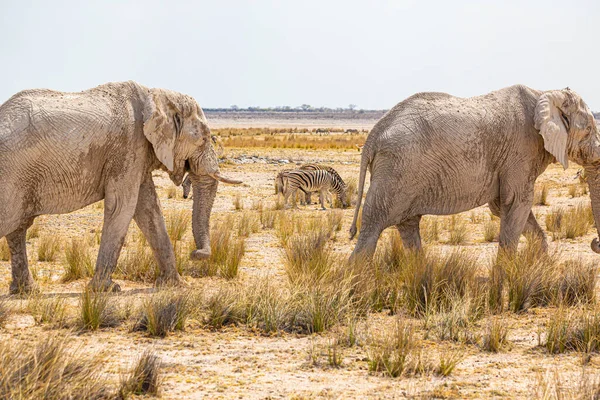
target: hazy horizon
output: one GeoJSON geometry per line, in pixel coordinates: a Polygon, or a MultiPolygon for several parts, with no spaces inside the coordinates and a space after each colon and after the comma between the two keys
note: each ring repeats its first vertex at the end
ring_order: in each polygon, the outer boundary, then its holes
{"type": "Polygon", "coordinates": [[[475,96],[518,83],[542,90],[569,87],[578,92],[594,111],[600,111],[599,59],[595,23],[600,19],[600,2],[578,1],[568,3],[553,1],[475,1],[461,0],[450,2],[388,1],[312,1],[288,3],[270,1],[178,2],[139,1],[87,3],[61,0],[54,2],[26,2],[6,1],[0,4],[0,34],[3,38],[0,72],[4,78],[0,90],[0,103],[22,89],[45,88],[67,91],[80,91],[109,81],[134,80],[151,87],[162,87],[190,94],[205,108],[298,106],[305,104],[335,108],[356,104],[358,109],[388,109],[412,94],[423,91],[440,91],[463,97],[475,96]]]}

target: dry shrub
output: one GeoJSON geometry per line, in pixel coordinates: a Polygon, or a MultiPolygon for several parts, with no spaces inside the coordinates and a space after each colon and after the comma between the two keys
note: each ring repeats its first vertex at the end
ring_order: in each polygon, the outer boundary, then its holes
{"type": "Polygon", "coordinates": [[[238,211],[242,210],[244,209],[244,205],[243,200],[241,194],[237,193],[239,194],[236,194],[233,200],[233,205],[235,210],[238,211]]]}
{"type": "Polygon", "coordinates": [[[252,233],[257,233],[260,229],[260,224],[258,216],[255,212],[244,211],[241,216],[237,221],[238,235],[240,237],[248,237],[252,233]]]}
{"type": "Polygon", "coordinates": [[[278,213],[277,211],[271,210],[264,210],[260,212],[260,221],[263,229],[270,229],[274,228],[277,219],[278,213]]]}
{"type": "Polygon", "coordinates": [[[139,243],[134,247],[128,248],[125,254],[122,254],[117,264],[116,271],[118,275],[124,279],[148,283],[154,282],[158,276],[159,272],[155,258],[150,248],[139,243]]]}
{"type": "Polygon", "coordinates": [[[562,268],[557,275],[557,284],[554,285],[557,291],[557,301],[561,304],[567,305],[584,304],[592,304],[595,299],[595,290],[597,282],[597,269],[594,262],[586,262],[579,258],[574,260],[568,260],[562,264],[562,268]]]}
{"type": "MultiPolygon", "coordinates": [[[[295,309],[289,289],[284,286],[273,283],[271,277],[267,277],[253,282],[248,285],[244,285],[244,289],[240,295],[235,296],[237,300],[235,305],[237,309],[238,320],[244,323],[250,328],[259,329],[266,333],[276,333],[283,330],[292,330],[295,322],[295,309]]],[[[228,313],[216,313],[212,316],[225,315],[228,313]]]]}
{"type": "Polygon", "coordinates": [[[0,260],[3,261],[9,261],[10,259],[10,251],[6,238],[0,238],[0,260]]]}
{"type": "Polygon", "coordinates": [[[450,296],[449,303],[440,310],[433,311],[429,317],[427,322],[433,325],[434,332],[440,340],[447,340],[466,343],[474,343],[475,339],[473,334],[475,322],[483,315],[483,303],[480,298],[476,298],[472,297],[471,293],[469,292],[461,296],[456,294],[450,296]]]}
{"type": "Polygon", "coordinates": [[[177,293],[173,292],[160,292],[151,296],[145,300],[142,307],[141,314],[133,329],[135,331],[147,331],[151,336],[162,337],[166,337],[168,333],[178,330],[183,331],[187,320],[193,311],[193,298],[190,292],[177,293]]]}
{"type": "Polygon", "coordinates": [[[206,300],[207,313],[204,320],[206,325],[214,329],[219,329],[225,325],[239,322],[242,317],[240,316],[239,305],[240,291],[221,287],[206,300]]]}
{"type": "Polygon", "coordinates": [[[499,251],[496,266],[504,275],[508,292],[508,309],[514,312],[521,312],[535,306],[541,306],[549,304],[554,298],[554,285],[557,281],[559,269],[559,255],[555,253],[546,253],[542,250],[540,238],[529,237],[527,245],[513,255],[499,251]]]}
{"type": "Polygon", "coordinates": [[[582,400],[585,399],[596,399],[600,398],[600,381],[597,376],[589,377],[588,369],[584,368],[579,378],[569,377],[566,381],[561,377],[558,369],[551,370],[546,370],[537,374],[536,381],[531,390],[530,398],[535,399],[553,400],[574,399],[582,400]],[[570,385],[574,379],[577,383],[574,387],[570,385]]]}
{"type": "Polygon", "coordinates": [[[211,230],[211,254],[208,260],[188,263],[188,270],[183,272],[194,277],[211,276],[219,275],[228,279],[236,278],[242,258],[245,253],[245,243],[242,237],[234,238],[233,231],[234,222],[233,218],[230,214],[228,217],[215,223],[211,230]]]}
{"type": "Polygon", "coordinates": [[[168,212],[166,216],[166,226],[169,237],[172,243],[177,243],[175,242],[181,241],[191,223],[191,216],[189,210],[173,210],[168,212]]]}
{"type": "Polygon", "coordinates": [[[439,218],[432,216],[426,216],[422,218],[420,226],[421,235],[426,242],[438,242],[440,234],[440,225],[439,218]]]}
{"type": "Polygon", "coordinates": [[[466,222],[460,217],[456,215],[452,215],[450,219],[449,228],[449,235],[448,244],[459,245],[465,243],[468,238],[468,232],[466,222]]]}
{"type": "Polygon", "coordinates": [[[160,372],[161,366],[160,359],[152,349],[147,349],[139,357],[129,375],[122,380],[121,386],[119,394],[124,399],[128,398],[130,394],[139,395],[147,395],[158,396],[162,380],[160,372]]]}
{"type": "Polygon", "coordinates": [[[26,239],[28,240],[36,238],[40,237],[39,236],[40,226],[38,222],[34,220],[34,222],[28,229],[26,235],[26,239]]]}
{"type": "Polygon", "coordinates": [[[3,327],[8,319],[10,315],[11,311],[11,309],[8,302],[6,298],[0,298],[0,327],[3,327]]]}
{"type": "Polygon", "coordinates": [[[37,248],[38,256],[38,261],[55,261],[56,255],[60,250],[60,244],[61,238],[56,235],[45,235],[41,236],[38,242],[38,250],[37,248]]]}
{"type": "MultiPolygon", "coordinates": [[[[274,132],[262,133],[237,132],[233,133],[224,133],[223,140],[224,147],[245,148],[271,148],[275,149],[280,148],[307,149],[319,150],[320,149],[347,149],[356,150],[357,146],[364,145],[366,135],[351,135],[339,134],[327,136],[319,136],[288,134],[274,134],[274,132]]],[[[235,129],[237,128],[227,128],[227,130],[235,129]]],[[[258,128],[248,128],[252,130],[258,128]]]]}
{"type": "Polygon", "coordinates": [[[488,322],[486,330],[484,334],[483,339],[482,346],[485,351],[496,353],[506,346],[507,342],[508,328],[505,320],[497,317],[492,317],[488,322]]]}
{"type": "Polygon", "coordinates": [[[569,311],[566,307],[560,306],[556,310],[550,317],[546,329],[546,339],[544,345],[550,354],[554,354],[563,353],[567,351],[579,351],[585,353],[600,352],[600,311],[597,309],[582,309],[578,311],[569,311]]]}
{"type": "Polygon", "coordinates": [[[549,205],[547,197],[548,197],[549,191],[549,187],[547,183],[542,183],[539,187],[535,189],[534,194],[534,204],[537,205],[541,205],[545,206],[549,205]]]}
{"type": "Polygon", "coordinates": [[[494,220],[495,219],[491,219],[489,220],[484,222],[484,239],[486,242],[490,242],[497,241],[499,236],[500,229],[500,225],[499,222],[494,220]]]}
{"type": "Polygon", "coordinates": [[[87,287],[82,293],[79,300],[80,311],[79,320],[79,327],[83,330],[88,330],[92,331],[106,327],[113,327],[119,325],[121,321],[117,305],[109,293],[103,292],[94,292],[87,287]]]}
{"type": "Polygon", "coordinates": [[[70,282],[79,279],[91,277],[94,271],[94,264],[89,247],[88,240],[73,238],[64,250],[65,256],[65,270],[61,279],[63,283],[70,282]]]}
{"type": "Polygon", "coordinates": [[[397,320],[392,330],[385,331],[382,335],[371,337],[367,352],[368,358],[368,369],[372,372],[381,372],[385,375],[392,377],[398,377],[403,374],[407,366],[410,357],[413,356],[415,348],[414,329],[410,324],[397,320]]]}
{"type": "Polygon", "coordinates": [[[54,400],[65,399],[76,400],[93,399],[97,400],[112,399],[116,397],[115,389],[108,385],[106,375],[102,373],[102,367],[105,361],[102,357],[96,356],[89,358],[77,351],[68,351],[66,345],[69,341],[69,337],[57,338],[51,335],[45,339],[36,342],[26,341],[3,341],[0,345],[0,399],[39,399],[54,400]]]}
{"type": "Polygon", "coordinates": [[[351,206],[353,206],[357,204],[358,200],[358,193],[357,186],[358,183],[356,178],[352,177],[352,178],[345,179],[345,180],[347,187],[347,193],[349,202],[351,206]]]}
{"type": "Polygon", "coordinates": [[[167,189],[166,194],[167,192],[167,198],[170,199],[175,199],[177,196],[177,189],[174,185],[170,185],[167,189]]]}
{"type": "Polygon", "coordinates": [[[35,294],[28,299],[27,308],[32,315],[36,324],[41,324],[48,323],[58,327],[67,327],[67,304],[65,298],[61,297],[54,297],[42,298],[39,294],[35,294]]]}
{"type": "Polygon", "coordinates": [[[547,214],[545,220],[547,229],[551,232],[555,240],[563,238],[572,239],[585,235],[594,224],[593,215],[590,203],[581,203],[569,209],[561,208],[556,208],[547,214]]]}
{"type": "Polygon", "coordinates": [[[343,211],[339,210],[329,210],[327,213],[327,221],[329,226],[329,230],[333,232],[337,232],[341,231],[343,222],[343,218],[344,216],[343,211]]]}

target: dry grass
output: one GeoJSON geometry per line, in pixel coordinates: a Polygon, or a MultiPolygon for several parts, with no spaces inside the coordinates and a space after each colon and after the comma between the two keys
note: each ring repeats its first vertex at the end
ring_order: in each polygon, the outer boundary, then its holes
{"type": "Polygon", "coordinates": [[[326,149],[347,149],[356,150],[356,146],[363,146],[366,139],[366,135],[334,135],[321,137],[306,135],[284,134],[282,135],[240,135],[223,137],[223,144],[225,147],[240,148],[270,148],[275,149],[282,148],[305,149],[317,150],[326,149]]]}
{"type": "Polygon", "coordinates": [[[438,242],[440,237],[440,222],[438,217],[432,216],[424,216],[421,221],[420,228],[421,234],[426,243],[431,243],[438,242]]]}
{"type": "Polygon", "coordinates": [[[244,209],[244,203],[241,194],[237,193],[233,200],[233,202],[234,210],[239,211],[244,209]]]}
{"type": "Polygon", "coordinates": [[[150,283],[155,281],[159,273],[155,258],[150,248],[139,243],[134,247],[127,248],[126,253],[121,255],[116,268],[117,275],[124,279],[135,281],[150,283]]]}
{"type": "Polygon", "coordinates": [[[32,315],[37,325],[49,323],[57,327],[67,327],[67,303],[64,297],[51,297],[45,298],[36,293],[28,299],[27,309],[32,315]]]}
{"type": "Polygon", "coordinates": [[[175,185],[171,185],[167,188],[166,193],[168,199],[173,199],[177,198],[177,187],[173,186],[175,185]]]}
{"type": "Polygon", "coordinates": [[[11,310],[10,306],[7,300],[8,299],[0,298],[0,327],[3,327],[10,316],[11,310]]]}
{"type": "Polygon", "coordinates": [[[74,238],[71,241],[64,250],[65,256],[65,270],[61,280],[66,283],[79,279],[92,277],[94,270],[94,263],[87,240],[74,238]]]}
{"type": "Polygon", "coordinates": [[[0,261],[9,261],[10,259],[10,251],[6,238],[0,238],[0,261]]]}
{"type": "Polygon", "coordinates": [[[237,222],[238,237],[248,237],[252,233],[257,233],[260,229],[260,221],[259,217],[256,212],[244,211],[241,215],[237,222]]]}
{"type": "Polygon", "coordinates": [[[60,246],[61,238],[56,235],[44,235],[39,238],[37,251],[38,255],[38,261],[55,261],[56,255],[60,250],[60,246]]]}
{"type": "Polygon", "coordinates": [[[547,199],[549,192],[549,188],[548,184],[544,183],[542,183],[539,187],[535,189],[534,194],[534,204],[537,205],[548,206],[549,204],[547,199]]]}
{"type": "Polygon", "coordinates": [[[108,383],[102,369],[105,360],[101,356],[87,357],[76,351],[67,350],[68,337],[60,338],[50,336],[46,339],[34,342],[28,341],[1,341],[0,346],[0,399],[41,399],[52,400],[67,399],[76,400],[93,399],[97,400],[112,399],[116,397],[116,391],[108,383]]]}
{"type": "Polygon", "coordinates": [[[171,292],[159,292],[146,299],[143,304],[140,317],[132,330],[137,331],[145,331],[152,336],[161,337],[166,337],[169,332],[184,330],[186,322],[192,312],[193,298],[192,294],[188,292],[179,293],[171,292]]]}
{"type": "Polygon", "coordinates": [[[583,236],[587,233],[594,224],[593,215],[590,203],[580,203],[573,207],[568,209],[562,208],[555,208],[548,213],[545,220],[547,229],[551,232],[555,240],[563,238],[572,239],[583,236]]]}
{"type": "Polygon", "coordinates": [[[189,262],[187,270],[180,272],[194,277],[213,276],[218,275],[228,279],[232,279],[236,277],[238,272],[239,266],[245,253],[245,243],[243,237],[234,237],[232,227],[236,225],[232,216],[228,217],[215,223],[211,230],[211,254],[208,260],[190,263],[189,262]]]}
{"type": "Polygon", "coordinates": [[[79,300],[80,313],[79,318],[79,327],[83,330],[88,330],[93,331],[100,328],[117,326],[121,322],[118,308],[110,294],[105,292],[94,292],[87,288],[82,293],[79,300]]]}
{"type": "Polygon", "coordinates": [[[279,215],[277,211],[271,210],[262,210],[260,213],[260,221],[263,229],[270,229],[274,228],[278,215],[279,215]]]}
{"type": "Polygon", "coordinates": [[[40,226],[38,222],[34,220],[34,222],[29,228],[27,231],[26,235],[26,239],[29,240],[40,237],[39,236],[40,226]]]}
{"type": "Polygon", "coordinates": [[[146,395],[159,396],[160,388],[162,383],[162,379],[160,371],[161,367],[161,360],[153,350],[147,348],[140,356],[137,360],[129,375],[123,378],[119,394],[124,399],[128,398],[130,394],[137,395],[146,395]]]}
{"type": "Polygon", "coordinates": [[[189,210],[174,210],[167,213],[166,218],[166,226],[169,237],[172,243],[175,243],[182,240],[183,237],[187,231],[191,223],[191,214],[189,210]]]}
{"type": "Polygon", "coordinates": [[[508,328],[505,320],[497,317],[492,317],[488,322],[483,338],[482,347],[485,351],[496,353],[502,350],[506,346],[507,342],[508,328]]]}
{"type": "Polygon", "coordinates": [[[449,230],[449,235],[448,244],[457,245],[463,244],[467,241],[468,237],[468,230],[466,222],[458,215],[452,215],[450,219],[448,230],[449,230]]]}
{"type": "Polygon", "coordinates": [[[500,225],[499,222],[493,219],[484,222],[484,239],[486,242],[490,242],[497,241],[499,236],[500,229],[500,225]]]}

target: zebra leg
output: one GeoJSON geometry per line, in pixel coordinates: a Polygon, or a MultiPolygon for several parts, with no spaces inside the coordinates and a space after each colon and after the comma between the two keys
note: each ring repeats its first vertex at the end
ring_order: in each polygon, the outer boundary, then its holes
{"type": "Polygon", "coordinates": [[[311,197],[311,193],[312,192],[308,191],[306,192],[305,193],[305,200],[307,205],[311,205],[312,204],[311,197]]]}
{"type": "Polygon", "coordinates": [[[325,190],[321,189],[319,193],[319,197],[322,211],[323,210],[326,210],[325,205],[325,201],[324,203],[325,197],[325,190]]]}

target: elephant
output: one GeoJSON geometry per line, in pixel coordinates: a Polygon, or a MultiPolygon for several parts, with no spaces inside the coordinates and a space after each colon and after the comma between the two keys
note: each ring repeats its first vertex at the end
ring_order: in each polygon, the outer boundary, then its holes
{"type": "Polygon", "coordinates": [[[207,121],[202,110],[192,97],[166,89],[148,88],[132,81],[104,84],[92,89],[72,93],[41,89],[20,91],[0,106],[0,238],[6,236],[10,252],[12,275],[10,293],[31,292],[36,287],[28,267],[26,248],[26,231],[38,215],[68,213],[104,199],[104,221],[95,271],[89,285],[93,291],[121,290],[111,279],[131,220],[135,221],[146,238],[155,256],[159,269],[158,285],[178,285],[181,279],[175,267],[174,251],[168,236],[152,176],[152,170],[164,169],[176,185],[180,185],[185,173],[189,172],[193,184],[194,196],[192,215],[192,227],[196,248],[191,254],[191,259],[203,259],[210,256],[209,220],[219,181],[234,184],[242,182],[221,176],[207,121]]]}
{"type": "MultiPolygon", "coordinates": [[[[406,248],[420,250],[422,245],[418,223],[424,214],[445,215],[463,212],[488,203],[491,211],[501,218],[499,248],[514,255],[521,233],[529,233],[541,238],[543,248],[547,247],[545,235],[531,210],[536,178],[553,162],[557,161],[566,169],[570,160],[582,166],[587,176],[596,228],[600,226],[600,136],[593,115],[580,96],[570,89],[538,91],[519,84],[476,97],[461,98],[442,93],[418,93],[397,104],[378,121],[368,136],[362,152],[358,189],[358,201],[350,231],[350,238],[355,237],[367,169],[371,175],[370,185],[365,200],[359,236],[350,260],[361,258],[372,259],[380,234],[387,227],[396,226],[406,248]]],[[[595,238],[591,245],[594,252],[600,253],[600,242],[595,238]]]]}

